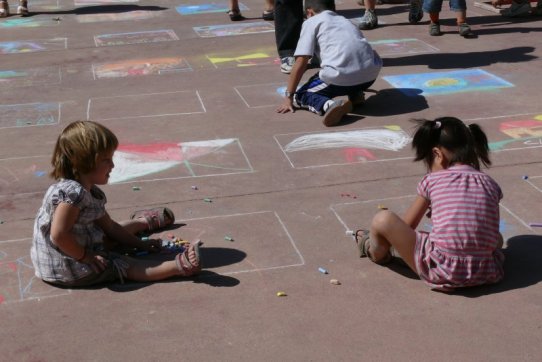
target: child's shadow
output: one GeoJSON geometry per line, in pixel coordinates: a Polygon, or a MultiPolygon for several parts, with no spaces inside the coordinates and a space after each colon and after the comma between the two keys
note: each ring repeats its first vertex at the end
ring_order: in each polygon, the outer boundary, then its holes
{"type": "Polygon", "coordinates": [[[542,281],[542,235],[519,235],[508,239],[507,246],[503,251],[505,255],[504,271],[505,275],[503,281],[497,284],[470,288],[465,288],[457,291],[453,294],[474,298],[490,294],[498,293],[511,290],[525,288],[529,286],[534,285],[542,281]]]}

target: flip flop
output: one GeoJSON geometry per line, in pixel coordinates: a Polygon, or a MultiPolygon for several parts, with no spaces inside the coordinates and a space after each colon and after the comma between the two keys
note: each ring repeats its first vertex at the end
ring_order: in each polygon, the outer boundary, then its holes
{"type": "Polygon", "coordinates": [[[390,263],[392,260],[392,253],[388,253],[387,257],[380,261],[376,262],[373,258],[369,252],[370,242],[370,235],[369,230],[360,229],[355,232],[355,239],[358,249],[360,258],[367,257],[377,264],[382,265],[390,263]]]}

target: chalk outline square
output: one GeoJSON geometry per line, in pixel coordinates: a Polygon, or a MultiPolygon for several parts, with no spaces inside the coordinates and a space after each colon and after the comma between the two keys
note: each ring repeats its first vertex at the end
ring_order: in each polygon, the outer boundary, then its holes
{"type": "Polygon", "coordinates": [[[57,104],[58,106],[58,115],[57,120],[55,123],[45,124],[36,124],[21,126],[15,126],[1,127],[0,125],[0,129],[16,128],[29,127],[35,127],[52,126],[60,124],[61,114],[61,102],[33,102],[35,103],[15,104],[0,104],[0,111],[2,107],[17,106],[33,105],[38,104],[57,104]]]}
{"type": "MultiPolygon", "coordinates": [[[[17,43],[18,42],[37,42],[41,41],[42,42],[62,40],[64,43],[64,50],[68,49],[68,38],[62,37],[55,37],[57,38],[46,39],[42,39],[20,40],[16,40],[17,43]]],[[[57,49],[47,49],[43,50],[39,50],[24,52],[2,53],[0,53],[0,55],[20,54],[25,53],[35,53],[39,52],[56,51],[57,49]]],[[[1,41],[0,43],[6,43],[15,42],[15,41],[1,41]]]]}
{"type": "MultiPolygon", "coordinates": [[[[277,104],[273,103],[266,105],[250,106],[246,99],[245,98],[241,93],[239,90],[240,88],[265,87],[269,86],[270,88],[276,86],[276,89],[287,86],[287,83],[266,83],[264,84],[254,84],[252,85],[234,86],[235,93],[236,92],[247,107],[248,108],[261,108],[270,107],[275,105],[277,104]]],[[[277,93],[275,91],[276,97],[277,95],[277,100],[281,100],[281,96],[277,93]]]]}
{"type": "Polygon", "coordinates": [[[206,113],[206,109],[198,90],[180,91],[160,92],[152,93],[134,94],[117,96],[97,97],[90,98],[87,105],[87,121],[92,119],[98,121],[125,119],[145,118],[152,117],[161,117],[179,115],[195,114],[206,113]],[[138,116],[115,117],[113,118],[91,118],[90,116],[91,106],[92,100],[103,99],[123,98],[132,97],[149,96],[166,94],[179,93],[190,93],[194,92],[200,103],[202,111],[198,112],[184,112],[164,114],[154,114],[138,116]]]}
{"type": "MultiPolygon", "coordinates": [[[[112,33],[95,35],[94,38],[95,46],[99,48],[99,47],[118,46],[137,44],[145,44],[156,43],[154,42],[129,42],[121,44],[107,44],[99,45],[97,41],[99,37],[104,37],[114,35],[127,35],[134,34],[153,33],[157,33],[161,32],[166,33],[171,36],[171,39],[166,40],[162,40],[159,42],[172,41],[178,41],[179,39],[176,33],[171,29],[160,29],[158,30],[154,30],[142,31],[132,32],[112,33]]],[[[94,73],[94,68],[93,71],[94,73]]]]}

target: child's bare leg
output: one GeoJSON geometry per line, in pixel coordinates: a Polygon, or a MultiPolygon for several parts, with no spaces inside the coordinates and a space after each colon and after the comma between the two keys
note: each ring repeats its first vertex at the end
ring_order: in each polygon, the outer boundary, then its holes
{"type": "Polygon", "coordinates": [[[456,14],[457,25],[464,24],[462,23],[466,23],[466,10],[461,10],[463,11],[457,11],[456,14]]]}
{"type": "Polygon", "coordinates": [[[263,10],[270,12],[268,11],[273,11],[274,9],[274,0],[265,0],[265,9],[263,10]]]}
{"type": "Polygon", "coordinates": [[[147,221],[143,218],[138,218],[136,219],[128,220],[119,222],[119,224],[125,228],[128,232],[134,235],[149,230],[149,227],[147,221]]]}
{"type": "Polygon", "coordinates": [[[371,243],[369,249],[373,261],[377,262],[385,259],[388,255],[391,245],[399,253],[402,258],[409,266],[412,270],[416,272],[416,268],[414,259],[414,255],[416,242],[416,232],[398,216],[394,213],[390,211],[381,211],[373,218],[370,231],[371,235],[371,243]]]}
{"type": "Polygon", "coordinates": [[[236,12],[237,12],[241,11],[239,9],[238,0],[231,0],[229,1],[230,9],[231,10],[232,10],[236,12]]]}

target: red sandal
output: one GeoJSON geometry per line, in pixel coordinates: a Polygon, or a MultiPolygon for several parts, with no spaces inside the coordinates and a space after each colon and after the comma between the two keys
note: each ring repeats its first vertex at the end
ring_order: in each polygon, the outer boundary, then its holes
{"type": "Polygon", "coordinates": [[[172,210],[166,207],[160,207],[156,208],[140,210],[135,211],[130,217],[131,219],[144,218],[147,223],[149,231],[154,231],[158,229],[163,228],[170,225],[174,223],[175,219],[174,212],[173,214],[172,210]]]}
{"type": "Polygon", "coordinates": [[[181,253],[176,256],[175,260],[178,268],[182,276],[190,276],[198,274],[201,272],[201,263],[200,258],[199,247],[201,242],[202,241],[198,240],[192,243],[181,253]]]}

